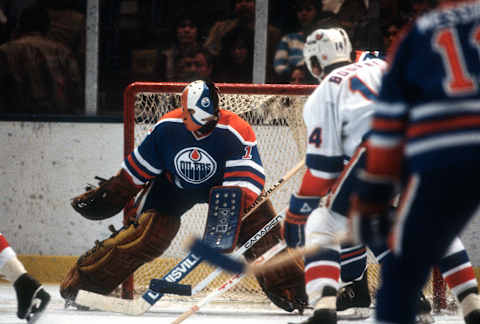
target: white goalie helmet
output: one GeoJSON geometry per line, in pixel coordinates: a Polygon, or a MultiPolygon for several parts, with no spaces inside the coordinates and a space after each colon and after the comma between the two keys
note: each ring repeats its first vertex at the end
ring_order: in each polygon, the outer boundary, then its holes
{"type": "Polygon", "coordinates": [[[329,29],[317,29],[308,36],[305,43],[303,51],[304,59],[308,69],[313,76],[320,80],[323,79],[325,68],[332,64],[344,61],[351,62],[351,58],[352,46],[346,31],[340,28],[331,28],[329,29]]]}
{"type": "Polygon", "coordinates": [[[181,99],[183,111],[183,119],[186,126],[190,131],[196,131],[207,125],[209,123],[217,120],[218,114],[218,90],[213,83],[201,80],[193,81],[185,87],[182,93],[181,99]]]}

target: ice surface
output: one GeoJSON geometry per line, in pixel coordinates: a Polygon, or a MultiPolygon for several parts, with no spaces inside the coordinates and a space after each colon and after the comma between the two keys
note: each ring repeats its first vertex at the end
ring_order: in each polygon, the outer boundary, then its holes
{"type": "MultiPolygon", "coordinates": [[[[183,303],[160,302],[144,315],[140,316],[131,316],[113,313],[97,311],[79,311],[72,308],[64,309],[64,303],[58,292],[58,285],[47,285],[46,289],[52,296],[52,300],[45,314],[36,324],[145,324],[149,323],[164,324],[169,324],[189,308],[191,304],[183,303]]],[[[299,322],[305,319],[311,313],[307,311],[304,316],[284,312],[276,308],[252,306],[247,304],[239,305],[204,305],[199,312],[187,319],[182,323],[209,324],[247,324],[251,323],[270,324],[286,324],[290,322],[299,322]]],[[[0,284],[0,324],[17,324],[26,322],[16,317],[16,297],[12,286],[5,284],[0,284]]],[[[443,314],[434,316],[436,324],[464,324],[461,315],[443,314]]],[[[340,319],[338,324],[374,324],[373,317],[365,320],[352,320],[340,319]]]]}

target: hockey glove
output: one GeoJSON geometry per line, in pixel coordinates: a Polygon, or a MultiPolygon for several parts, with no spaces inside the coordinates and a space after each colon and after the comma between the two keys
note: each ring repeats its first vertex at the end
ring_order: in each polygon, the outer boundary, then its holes
{"type": "Polygon", "coordinates": [[[385,244],[393,224],[393,214],[390,203],[395,193],[395,186],[393,181],[387,178],[370,175],[364,171],[360,171],[356,178],[355,191],[351,198],[351,206],[349,214],[353,243],[358,244],[372,245],[385,244]]]}
{"type": "Polygon", "coordinates": [[[293,248],[305,245],[305,225],[309,215],[314,209],[318,207],[320,201],[320,197],[306,197],[293,194],[290,200],[290,205],[285,218],[283,229],[283,235],[288,247],[293,248]]]}

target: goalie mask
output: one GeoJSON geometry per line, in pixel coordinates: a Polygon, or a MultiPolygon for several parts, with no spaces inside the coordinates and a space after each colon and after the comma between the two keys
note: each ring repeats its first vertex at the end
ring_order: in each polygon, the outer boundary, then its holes
{"type": "Polygon", "coordinates": [[[342,28],[332,28],[330,29],[320,29],[316,30],[307,37],[303,50],[304,58],[308,69],[311,74],[320,81],[321,81],[325,74],[325,69],[332,64],[342,62],[351,62],[351,55],[352,47],[347,33],[342,28]]]}
{"type": "Polygon", "coordinates": [[[213,129],[217,123],[219,110],[218,105],[218,90],[213,83],[199,80],[197,80],[187,85],[183,91],[181,99],[183,112],[183,120],[186,127],[189,131],[199,131],[202,133],[207,133],[213,129]]]}

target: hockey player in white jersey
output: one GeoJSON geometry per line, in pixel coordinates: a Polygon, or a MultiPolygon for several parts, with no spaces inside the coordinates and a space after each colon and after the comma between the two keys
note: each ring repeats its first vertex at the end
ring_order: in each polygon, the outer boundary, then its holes
{"type": "MultiPolygon", "coordinates": [[[[324,245],[341,232],[346,230],[349,199],[352,188],[352,176],[356,169],[363,165],[365,158],[362,143],[370,128],[370,119],[373,113],[372,101],[376,97],[386,64],[383,60],[376,59],[350,64],[351,45],[345,33],[342,29],[315,30],[308,38],[304,50],[305,60],[311,73],[322,81],[307,101],[304,108],[304,118],[307,128],[307,170],[298,193],[292,195],[290,206],[284,226],[284,234],[287,244],[291,247],[306,244],[319,244],[324,245]],[[317,208],[322,197],[326,198],[326,206],[317,208]]],[[[305,259],[305,270],[306,288],[310,303],[315,309],[314,315],[305,322],[309,324],[318,323],[326,324],[337,322],[336,308],[338,307],[337,292],[340,287],[340,272],[344,280],[344,267],[345,253],[340,254],[340,244],[326,244],[327,249],[305,259]]],[[[461,241],[457,238],[439,264],[440,269],[448,284],[457,297],[477,292],[477,284],[471,263],[461,241]]],[[[425,299],[419,298],[417,302],[417,312],[427,315],[431,309],[425,299]]],[[[385,244],[370,247],[377,257],[389,258],[385,244]]],[[[352,246],[351,251],[365,251],[365,246],[352,246]]],[[[359,271],[359,275],[365,287],[366,275],[359,271]]],[[[353,256],[348,266],[358,261],[353,256]]],[[[428,319],[428,316],[423,316],[422,320],[428,319]]],[[[360,253],[355,257],[360,259],[360,253]]]]}
{"type": "MultiPolygon", "coordinates": [[[[330,213],[327,208],[316,208],[321,198],[327,195],[344,169],[345,161],[350,160],[369,128],[369,123],[372,113],[371,102],[380,84],[383,71],[386,67],[384,60],[376,59],[351,64],[351,43],[345,31],[339,28],[317,30],[308,36],[304,49],[305,61],[310,72],[321,81],[319,85],[305,103],[303,114],[307,129],[307,153],[306,160],[307,170],[298,193],[292,196],[284,228],[285,238],[289,246],[293,247],[302,241],[303,230],[302,226],[306,223],[306,245],[327,242],[346,226],[346,220],[341,211],[330,213]],[[308,217],[311,210],[315,211],[308,217]]],[[[340,287],[340,244],[329,244],[321,252],[305,259],[305,268],[306,290],[311,305],[315,310],[314,314],[306,323],[337,323],[336,306],[337,292],[340,287]]]]}

